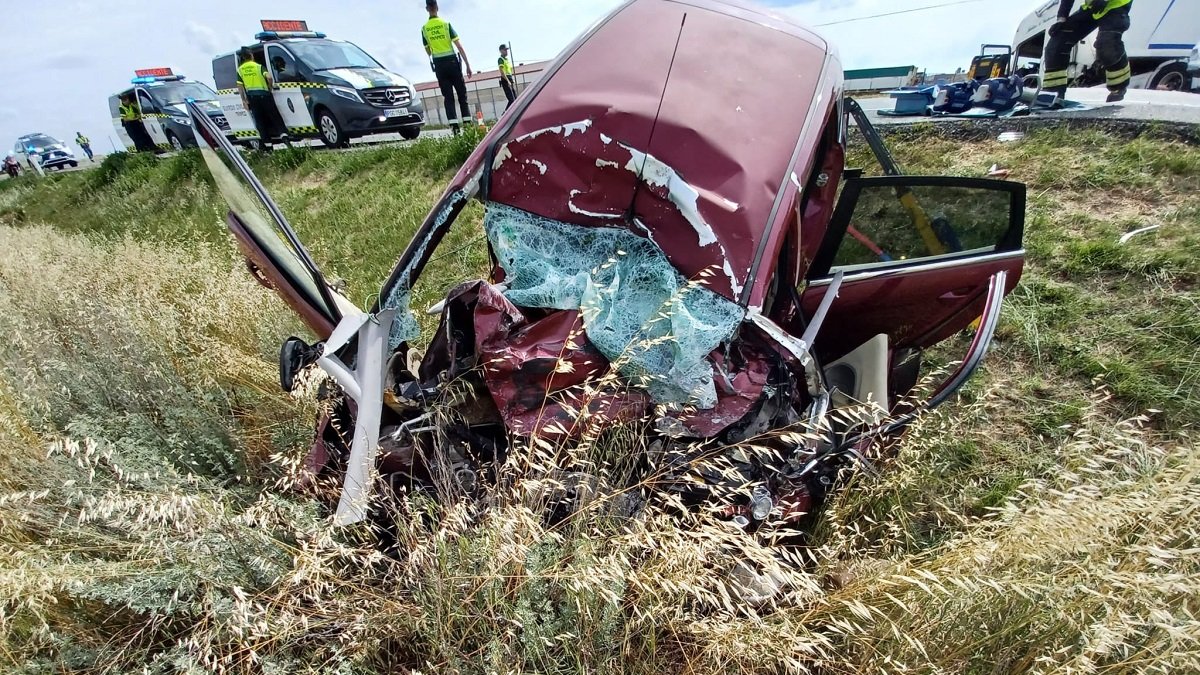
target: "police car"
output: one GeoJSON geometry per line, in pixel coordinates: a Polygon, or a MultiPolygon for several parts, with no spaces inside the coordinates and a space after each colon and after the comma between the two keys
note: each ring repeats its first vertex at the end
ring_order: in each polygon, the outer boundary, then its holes
{"type": "MultiPolygon", "coordinates": [[[[318,138],[329,147],[344,147],[352,138],[379,133],[398,133],[405,139],[417,139],[425,120],[423,105],[409,80],[387,70],[364,50],[349,42],[329,39],[322,33],[309,31],[306,21],[264,21],[256,43],[246,47],[260,64],[265,64],[276,86],[272,96],[292,138],[318,138]]],[[[237,85],[237,52],[216,57],[212,64],[220,102],[230,124],[230,136],[237,142],[253,142],[258,135],[253,119],[244,106],[237,85]]]]}
{"type": "Polygon", "coordinates": [[[221,129],[229,129],[214,90],[205,84],[187,79],[173,73],[171,68],[136,69],[131,86],[109,97],[108,102],[112,121],[117,134],[128,150],[135,150],[135,145],[122,124],[119,110],[122,98],[130,97],[135,100],[141,111],[143,124],[152,142],[160,148],[178,150],[198,146],[185,104],[190,100],[197,102],[221,129]]]}
{"type": "Polygon", "coordinates": [[[12,150],[12,154],[17,157],[24,156],[31,167],[35,157],[40,166],[44,169],[63,169],[68,166],[77,167],[78,163],[73,152],[67,144],[43,133],[34,133],[21,136],[15,143],[12,150]]]}

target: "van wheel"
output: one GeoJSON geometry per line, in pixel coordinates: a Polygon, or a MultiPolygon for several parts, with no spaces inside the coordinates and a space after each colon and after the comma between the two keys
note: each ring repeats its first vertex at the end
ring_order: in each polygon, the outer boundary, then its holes
{"type": "Polygon", "coordinates": [[[404,127],[399,130],[399,135],[406,140],[414,140],[418,138],[421,132],[421,127],[417,126],[410,127],[404,127]]]}
{"type": "Polygon", "coordinates": [[[167,138],[170,145],[175,152],[179,152],[183,150],[183,146],[177,136],[173,133],[167,132],[167,138]]]}
{"type": "Polygon", "coordinates": [[[1154,78],[1150,85],[1150,89],[1165,89],[1171,91],[1182,91],[1186,90],[1189,78],[1187,74],[1186,65],[1181,62],[1175,62],[1163,67],[1154,78]]]}
{"type": "Polygon", "coordinates": [[[334,148],[339,148],[348,146],[349,142],[336,118],[327,110],[323,109],[319,111],[316,122],[322,141],[327,147],[334,148]]]}

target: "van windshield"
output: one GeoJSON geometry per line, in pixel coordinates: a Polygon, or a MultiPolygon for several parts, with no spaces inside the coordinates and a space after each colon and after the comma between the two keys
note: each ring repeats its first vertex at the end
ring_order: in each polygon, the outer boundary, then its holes
{"type": "Polygon", "coordinates": [[[302,40],[288,43],[287,46],[299,60],[304,62],[315,71],[323,71],[346,68],[383,68],[378,62],[357,46],[347,42],[338,42],[326,40],[302,40]]]}
{"type": "Polygon", "coordinates": [[[160,105],[164,106],[185,103],[190,99],[201,102],[216,100],[217,96],[214,91],[204,84],[195,82],[173,82],[154,87],[150,90],[153,96],[160,105]]]}

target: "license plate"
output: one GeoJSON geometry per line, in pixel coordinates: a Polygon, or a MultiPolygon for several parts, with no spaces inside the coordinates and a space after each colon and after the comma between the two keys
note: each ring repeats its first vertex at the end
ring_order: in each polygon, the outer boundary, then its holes
{"type": "Polygon", "coordinates": [[[396,108],[394,109],[389,109],[384,111],[384,115],[389,118],[408,116],[408,112],[407,108],[396,108]]]}

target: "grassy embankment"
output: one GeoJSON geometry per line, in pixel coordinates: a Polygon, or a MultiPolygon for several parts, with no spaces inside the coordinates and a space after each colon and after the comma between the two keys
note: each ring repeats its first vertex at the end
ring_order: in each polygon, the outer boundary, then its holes
{"type": "MultiPolygon", "coordinates": [[[[1019,144],[956,141],[919,129],[893,144],[909,172],[979,175],[997,161],[1030,186],[1027,275],[1010,301],[987,367],[956,403],[921,423],[879,479],[858,479],[830,508],[805,565],[780,568],[792,590],[769,607],[755,609],[726,602],[728,570],[741,557],[770,564],[771,552],[708,521],[681,531],[665,516],[626,524],[593,512],[549,531],[518,499],[483,512],[468,502],[427,508],[433,517],[400,524],[406,559],[386,562],[364,540],[327,531],[311,502],[286,490],[291,468],[305,450],[315,403],[278,393],[273,356],[282,337],[301,329],[274,298],[251,282],[223,235],[221,203],[195,154],[150,162],[109,160],[99,171],[0,184],[0,323],[6,349],[0,364],[0,668],[28,672],[96,671],[385,672],[411,667],[431,672],[717,672],[779,670],[963,672],[1178,672],[1200,668],[1199,575],[1200,460],[1194,449],[1200,410],[1200,149],[1150,136],[1128,139],[1088,131],[1066,138],[1040,131],[1019,144]],[[1163,227],[1120,245],[1119,235],[1151,223],[1163,227]]],[[[331,276],[345,278],[354,301],[365,305],[468,147],[464,142],[428,141],[407,149],[383,148],[353,153],[279,153],[254,164],[331,276]]],[[[448,245],[422,303],[483,263],[478,233],[466,230],[448,245]]]]}

